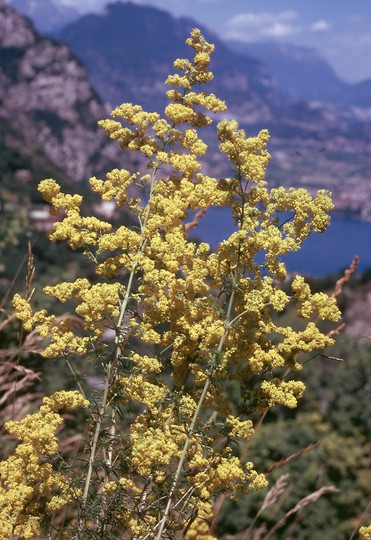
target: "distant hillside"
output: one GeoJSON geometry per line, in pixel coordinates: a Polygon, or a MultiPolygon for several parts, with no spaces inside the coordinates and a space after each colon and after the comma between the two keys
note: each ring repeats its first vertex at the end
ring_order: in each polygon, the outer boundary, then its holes
{"type": "Polygon", "coordinates": [[[139,103],[149,110],[158,109],[166,104],[164,81],[168,73],[173,71],[172,63],[175,58],[189,56],[190,52],[184,44],[192,27],[200,27],[206,38],[216,45],[211,67],[215,75],[215,79],[209,88],[228,102],[230,112],[243,124],[270,128],[275,136],[280,137],[322,140],[330,138],[336,134],[346,138],[354,137],[354,126],[362,123],[362,119],[344,106],[334,108],[335,94],[341,96],[347,85],[338,79],[326,62],[310,49],[283,46],[275,52],[267,46],[266,57],[262,60],[256,58],[257,50],[246,51],[245,45],[228,46],[216,36],[193,20],[186,18],[175,18],[166,11],[129,2],[116,2],[106,6],[102,13],[85,15],[67,26],[57,33],[57,37],[67,42],[87,68],[93,83],[104,99],[114,106],[126,101],[139,103]],[[275,75],[284,71],[283,66],[289,75],[285,83],[275,75]],[[320,102],[315,105],[306,102],[315,98],[320,102]],[[298,81],[293,85],[295,71],[298,81]],[[276,62],[277,66],[272,73],[272,67],[276,62]]]}
{"type": "Polygon", "coordinates": [[[317,49],[273,42],[248,43],[236,41],[228,41],[227,45],[234,52],[259,59],[267,66],[269,73],[283,92],[292,98],[297,99],[313,100],[335,104],[342,106],[371,107],[371,80],[364,81],[357,84],[349,84],[339,78],[328,62],[323,58],[317,49]]]}
{"type": "MultiPolygon", "coordinates": [[[[190,55],[185,43],[191,29],[199,25],[194,20],[183,18],[177,19],[165,11],[137,4],[116,2],[107,6],[103,14],[86,15],[65,27],[57,36],[68,43],[88,69],[93,83],[102,96],[113,106],[126,101],[139,103],[150,110],[161,108],[166,104],[164,81],[172,70],[173,59],[190,55]]],[[[231,107],[243,104],[251,118],[267,120],[272,117],[268,102],[277,102],[280,98],[276,87],[263,64],[256,59],[231,54],[228,48],[214,35],[203,29],[205,36],[215,44],[215,53],[213,57],[213,70],[218,73],[217,88],[218,94],[223,98],[227,98],[231,107]]],[[[216,86],[210,87],[216,92],[216,86]]]]}
{"type": "MultiPolygon", "coordinates": [[[[200,27],[207,39],[216,44],[211,67],[216,77],[209,89],[228,102],[228,115],[236,118],[249,135],[268,127],[272,136],[270,149],[273,156],[268,172],[272,184],[303,185],[310,189],[327,188],[333,191],[337,210],[349,216],[371,220],[371,185],[369,181],[369,157],[371,150],[371,111],[362,105],[368,100],[367,83],[353,88],[361,105],[337,104],[333,101],[298,99],[286,94],[261,60],[233,51],[208,30],[200,27]]],[[[103,102],[93,90],[84,67],[78,62],[67,46],[38,36],[27,21],[12,11],[13,17],[2,19],[3,33],[8,41],[0,40],[4,74],[0,78],[0,95],[3,102],[4,133],[3,144],[33,159],[42,154],[54,166],[64,169],[67,176],[80,179],[109,168],[118,151],[96,127],[96,119],[107,116],[103,102]]],[[[175,58],[189,56],[190,52],[184,43],[191,29],[200,24],[188,18],[176,19],[165,11],[128,2],[117,2],[109,5],[101,14],[87,15],[68,25],[58,34],[58,38],[65,40],[87,68],[91,80],[110,108],[126,101],[139,103],[149,110],[161,110],[166,103],[164,82],[175,58]]],[[[205,170],[217,176],[228,174],[225,163],[220,159],[215,138],[207,140],[210,148],[205,170]]],[[[334,81],[334,74],[328,73],[328,90],[334,81]]],[[[307,59],[313,58],[308,52],[307,59]]]]}
{"type": "Polygon", "coordinates": [[[371,108],[371,78],[370,80],[366,80],[354,85],[350,86],[347,93],[345,97],[345,102],[350,105],[355,105],[361,107],[371,108]]]}
{"type": "Polygon", "coordinates": [[[340,79],[316,49],[272,42],[247,43],[236,41],[228,41],[227,44],[232,51],[258,58],[267,66],[269,72],[281,88],[292,98],[336,102],[340,102],[349,85],[340,79]]]}
{"type": "Polygon", "coordinates": [[[72,279],[84,263],[64,245],[55,250],[46,237],[46,232],[52,228],[54,216],[50,216],[50,206],[43,203],[36,187],[41,179],[53,177],[61,184],[63,191],[83,193],[87,206],[94,204],[94,212],[102,211],[102,207],[96,205],[99,200],[88,187],[87,180],[91,175],[103,175],[106,171],[118,166],[129,166],[127,158],[97,125],[97,121],[109,115],[103,102],[91,85],[86,70],[73,54],[67,45],[40,36],[26,18],[0,0],[0,291],[9,291],[15,275],[24,280],[27,242],[31,242],[38,273],[42,276],[55,276],[56,272],[68,272],[72,279]]]}

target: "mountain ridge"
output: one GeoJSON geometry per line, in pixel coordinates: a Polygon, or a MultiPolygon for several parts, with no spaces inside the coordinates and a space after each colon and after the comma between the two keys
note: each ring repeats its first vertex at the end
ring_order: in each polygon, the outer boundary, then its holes
{"type": "MultiPolygon", "coordinates": [[[[185,42],[191,30],[198,23],[189,18],[177,19],[164,10],[135,4],[131,2],[116,2],[107,5],[103,13],[85,15],[54,35],[68,43],[88,69],[93,83],[103,97],[114,107],[124,101],[136,102],[147,108],[163,108],[166,104],[164,80],[173,69],[172,64],[175,58],[189,56],[189,50],[185,42]]],[[[254,101],[254,107],[262,113],[267,111],[266,103],[259,97],[262,92],[276,94],[274,99],[279,99],[279,93],[262,63],[255,59],[239,56],[239,62],[246,67],[243,71],[236,64],[235,58],[219,38],[206,29],[202,28],[205,37],[216,45],[212,61],[214,69],[222,71],[223,75],[218,85],[218,92],[221,98],[228,94],[230,86],[236,86],[231,106],[240,103],[246,89],[250,89],[249,99],[254,101]]],[[[209,90],[216,91],[212,83],[209,90]]]]}
{"type": "Polygon", "coordinates": [[[350,106],[371,107],[371,79],[367,79],[358,83],[348,83],[341,79],[329,63],[316,48],[294,45],[286,43],[279,44],[275,42],[254,42],[226,41],[227,46],[233,51],[255,57],[262,61],[267,67],[269,72],[282,90],[294,99],[316,100],[333,103],[343,106],[350,106]]]}

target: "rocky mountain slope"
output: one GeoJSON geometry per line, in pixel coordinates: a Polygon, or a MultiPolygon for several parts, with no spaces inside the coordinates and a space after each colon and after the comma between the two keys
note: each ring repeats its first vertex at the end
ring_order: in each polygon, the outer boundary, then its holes
{"type": "MultiPolygon", "coordinates": [[[[352,123],[358,123],[359,119],[353,111],[334,107],[329,115],[329,104],[340,102],[341,97],[350,86],[339,79],[331,68],[315,51],[302,47],[279,46],[275,44],[264,44],[257,46],[238,43],[225,43],[207,29],[200,27],[206,38],[216,45],[211,67],[216,77],[210,88],[228,102],[231,112],[238,115],[240,122],[252,125],[265,123],[275,127],[276,131],[282,133],[286,130],[290,136],[294,127],[306,133],[318,130],[329,135],[335,126],[338,132],[344,134],[352,123]],[[306,102],[311,100],[321,101],[315,107],[306,102]]],[[[94,85],[102,96],[114,106],[124,101],[134,101],[151,110],[166,102],[161,98],[165,89],[163,82],[172,68],[173,59],[191,54],[184,44],[192,27],[200,26],[196,21],[186,18],[177,19],[165,11],[152,7],[119,1],[107,5],[102,13],[85,15],[63,28],[56,36],[68,43],[87,68],[94,85]]]]}
{"type": "Polygon", "coordinates": [[[1,124],[0,137],[2,153],[15,153],[23,163],[22,167],[29,167],[37,176],[55,171],[72,180],[80,180],[92,174],[102,172],[117,159],[117,151],[97,125],[98,119],[107,117],[107,109],[91,85],[85,68],[71,52],[68,46],[40,36],[33,28],[30,22],[1,0],[0,5],[0,56],[1,60],[0,83],[0,110],[1,124]]]}

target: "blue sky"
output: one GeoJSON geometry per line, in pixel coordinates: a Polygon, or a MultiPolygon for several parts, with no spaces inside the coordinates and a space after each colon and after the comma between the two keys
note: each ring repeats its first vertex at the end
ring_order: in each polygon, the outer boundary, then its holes
{"type": "MultiPolygon", "coordinates": [[[[371,79],[371,2],[367,0],[199,0],[131,0],[138,4],[155,6],[166,10],[177,16],[189,16],[207,26],[223,38],[239,39],[243,41],[262,41],[273,40],[318,48],[334,68],[340,77],[349,82],[357,82],[364,79],[371,79]]],[[[100,11],[108,0],[55,0],[55,2],[73,6],[81,11],[100,11]]]]}

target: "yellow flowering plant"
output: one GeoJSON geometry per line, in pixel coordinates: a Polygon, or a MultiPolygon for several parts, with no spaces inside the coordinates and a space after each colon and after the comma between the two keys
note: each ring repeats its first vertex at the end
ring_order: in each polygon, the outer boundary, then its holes
{"type": "Polygon", "coordinates": [[[55,433],[62,422],[62,418],[58,411],[66,407],[73,409],[80,406],[86,406],[90,403],[75,391],[60,391],[49,397],[45,397],[38,413],[26,416],[22,421],[8,421],[5,426],[9,433],[16,436],[21,442],[7,459],[0,462],[0,539],[19,538],[29,539],[37,537],[41,531],[41,527],[48,515],[81,497],[81,490],[75,489],[62,474],[54,470],[51,460],[58,450],[58,440],[55,433]]]}
{"type": "MultiPolygon", "coordinates": [[[[320,320],[340,321],[340,313],[335,300],[323,293],[312,294],[309,285],[299,276],[292,281],[290,293],[282,285],[288,276],[281,256],[298,249],[313,231],[322,232],[327,228],[332,205],[330,194],[322,189],[313,197],[305,189],[270,189],[264,175],[270,158],[267,148],[269,133],[265,130],[249,138],[234,120],[221,119],[217,127],[219,147],[233,174],[227,178],[212,178],[201,171],[207,147],[199,132],[211,123],[210,112],[222,117],[227,104],[202,88],[214,77],[208,68],[213,48],[195,28],[186,43],[193,49],[193,60],[179,59],[174,62],[176,73],[167,77],[169,103],[163,114],[144,112],[140,106],[126,103],[113,110],[112,118],[99,124],[124,149],[140,153],[145,166],[140,173],[116,168],[103,179],[90,178],[90,186],[105,201],[114,201],[118,210],[130,216],[133,226],[117,226],[82,213],[82,196],[64,194],[53,178],[40,182],[39,190],[61,219],[55,223],[49,239],[67,242],[72,249],[81,249],[95,267],[95,281],[84,277],[44,288],[44,292],[62,302],[75,301],[77,315],[61,320],[43,310],[34,312],[28,299],[16,294],[13,304],[26,331],[35,330],[47,341],[43,356],[50,358],[96,354],[97,362],[104,367],[104,381],[97,411],[92,410],[85,469],[81,464],[74,481],[80,484],[79,511],[69,526],[73,538],[134,538],[138,540],[169,538],[213,538],[207,524],[212,515],[213,501],[221,492],[234,499],[251,490],[265,487],[268,481],[240,453],[239,448],[254,435],[253,415],[279,404],[293,409],[304,392],[304,384],[290,376],[302,368],[299,352],[310,353],[331,345],[334,340],[323,333],[318,326],[320,320]],[[211,206],[230,208],[237,229],[213,251],[207,243],[190,241],[186,220],[192,212],[204,213],[211,206]],[[291,304],[301,322],[296,329],[277,325],[275,314],[283,312],[291,304]]],[[[15,435],[22,430],[10,425],[15,435]]]]}

